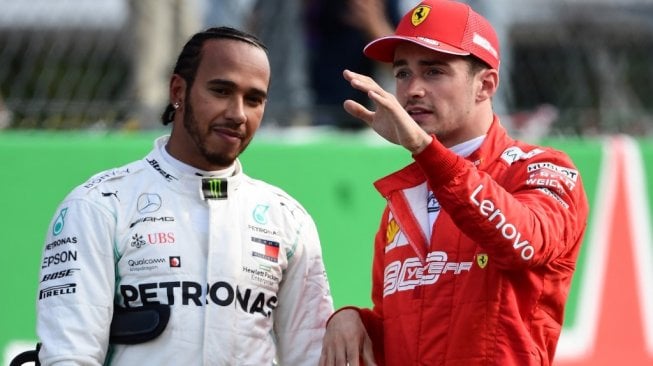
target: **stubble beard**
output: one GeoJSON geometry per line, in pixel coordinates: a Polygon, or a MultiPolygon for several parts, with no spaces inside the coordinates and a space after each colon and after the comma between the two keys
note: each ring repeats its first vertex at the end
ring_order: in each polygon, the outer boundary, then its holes
{"type": "Polygon", "coordinates": [[[199,130],[197,119],[195,118],[193,109],[191,103],[187,103],[184,113],[183,124],[188,134],[195,143],[196,147],[205,160],[211,164],[211,165],[223,167],[225,168],[232,165],[237,156],[243,151],[246,145],[235,156],[225,153],[210,151],[206,137],[207,132],[203,133],[199,130]]]}

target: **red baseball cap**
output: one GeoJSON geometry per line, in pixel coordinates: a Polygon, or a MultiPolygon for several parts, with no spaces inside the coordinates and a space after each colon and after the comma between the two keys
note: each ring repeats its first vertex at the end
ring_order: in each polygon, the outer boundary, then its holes
{"type": "Polygon", "coordinates": [[[379,38],[366,45],[363,51],[366,56],[372,59],[383,62],[393,62],[395,49],[400,42],[408,41],[439,52],[463,56],[472,55],[483,61],[491,67],[498,70],[500,62],[499,53],[499,42],[495,31],[489,21],[474,11],[469,5],[455,1],[445,0],[425,0],[404,15],[397,27],[394,35],[379,38]]]}

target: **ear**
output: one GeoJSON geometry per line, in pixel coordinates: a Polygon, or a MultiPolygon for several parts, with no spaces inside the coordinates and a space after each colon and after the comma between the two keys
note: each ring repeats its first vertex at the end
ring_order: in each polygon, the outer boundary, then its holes
{"type": "Polygon", "coordinates": [[[476,101],[479,102],[492,98],[496,92],[499,84],[499,77],[497,69],[485,69],[477,74],[479,82],[479,87],[477,91],[476,97],[476,101]]]}
{"type": "Polygon", "coordinates": [[[177,74],[173,74],[170,80],[169,91],[169,99],[171,104],[179,103],[180,107],[178,108],[182,109],[184,105],[184,101],[186,94],[186,86],[187,88],[186,82],[181,76],[177,74]]]}

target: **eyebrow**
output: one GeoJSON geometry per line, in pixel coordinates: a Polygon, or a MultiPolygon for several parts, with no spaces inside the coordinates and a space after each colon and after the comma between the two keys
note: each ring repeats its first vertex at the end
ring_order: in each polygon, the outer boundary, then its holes
{"type": "MultiPolygon", "coordinates": [[[[208,87],[212,87],[216,86],[227,87],[233,89],[237,88],[238,86],[236,83],[230,80],[222,79],[212,79],[207,82],[208,87]]],[[[267,91],[257,88],[250,88],[247,93],[252,95],[263,98],[267,98],[267,91]]]]}
{"type": "MultiPolygon", "coordinates": [[[[447,63],[442,61],[436,60],[421,60],[417,62],[419,66],[432,66],[436,65],[443,66],[447,66],[447,63]]],[[[408,63],[405,59],[401,59],[394,62],[393,63],[393,68],[404,66],[408,65],[408,63]]]]}

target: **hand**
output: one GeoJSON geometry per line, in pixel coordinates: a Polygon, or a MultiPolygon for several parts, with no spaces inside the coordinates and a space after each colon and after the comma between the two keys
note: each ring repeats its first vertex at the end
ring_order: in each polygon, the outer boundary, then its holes
{"type": "Polygon", "coordinates": [[[368,40],[371,40],[392,34],[394,30],[393,24],[389,21],[386,13],[385,2],[382,0],[347,0],[347,8],[344,15],[343,20],[346,24],[359,29],[364,33],[368,40]]]}
{"type": "Polygon", "coordinates": [[[377,132],[380,136],[393,143],[402,145],[412,153],[417,154],[432,142],[432,137],[421,128],[404,109],[394,95],[384,90],[370,77],[347,70],[342,73],[346,80],[350,82],[351,86],[367,94],[374,103],[377,111],[371,111],[359,103],[352,100],[345,100],[343,107],[351,115],[364,121],[377,132]]]}
{"type": "Polygon", "coordinates": [[[364,361],[364,365],[371,366],[376,366],[371,341],[357,311],[353,309],[346,309],[340,311],[333,315],[328,324],[323,341],[322,351],[319,363],[319,366],[357,366],[361,365],[360,360],[364,361]]]}

